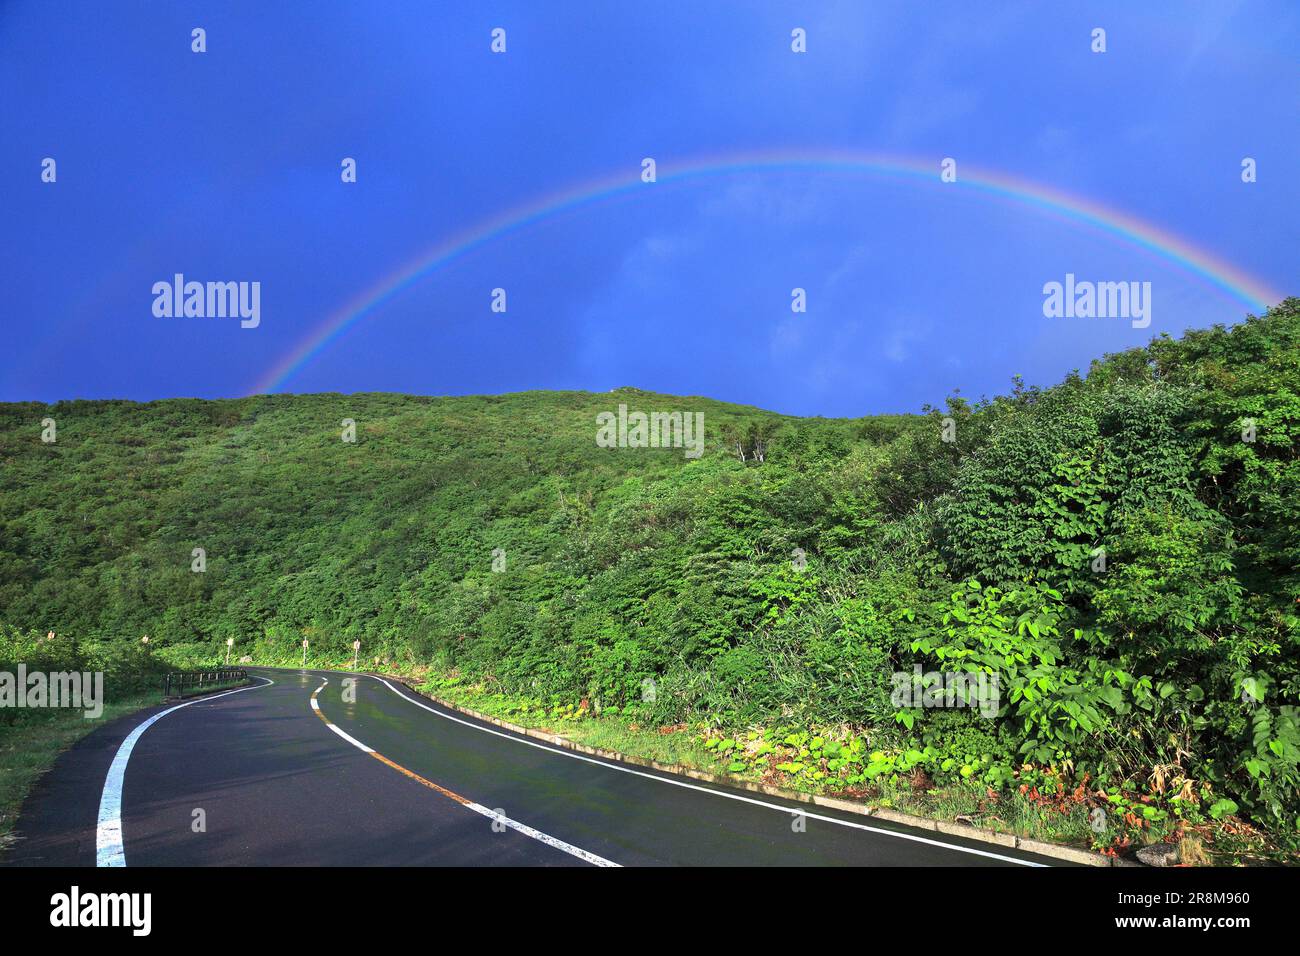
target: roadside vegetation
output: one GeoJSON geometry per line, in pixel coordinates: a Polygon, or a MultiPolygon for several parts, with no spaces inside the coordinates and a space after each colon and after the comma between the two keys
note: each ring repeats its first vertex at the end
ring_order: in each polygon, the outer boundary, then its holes
{"type": "Polygon", "coordinates": [[[846,795],[1125,853],[1152,841],[1180,842],[1185,861],[1294,860],[1300,845],[1300,300],[1290,299],[1267,314],[1106,357],[1049,389],[1014,381],[1008,395],[974,401],[958,396],[918,415],[802,420],[708,400],[627,390],[439,399],[390,395],[269,396],[232,400],[0,405],[0,619],[123,646],[149,633],[157,652],[217,662],[233,637],[236,656],[296,666],[307,638],[309,663],[349,664],[359,639],[362,665],[424,675],[432,692],[519,723],[615,741],[763,783],[846,795]],[[623,403],[636,410],[705,412],[706,452],[596,447],[596,416],[623,403]],[[998,690],[990,708],[962,690],[945,700],[934,688],[955,673],[978,675],[998,690]],[[41,443],[41,419],[58,422],[57,442],[41,443]],[[345,418],[356,421],[356,443],[343,440],[345,418]]]}
{"type": "Polygon", "coordinates": [[[164,670],[145,646],[109,640],[85,644],[73,637],[22,631],[0,623],[0,672],[17,676],[19,664],[25,664],[27,672],[56,673],[87,672],[104,674],[102,712],[87,718],[85,709],[0,706],[0,851],[6,846],[22,803],[39,776],[51,767],[58,754],[87,734],[122,715],[161,702],[158,679],[164,670]]]}
{"type": "Polygon", "coordinates": [[[18,675],[22,664],[28,674],[103,674],[101,710],[96,716],[87,716],[86,708],[41,706],[31,707],[0,706],[0,852],[7,846],[23,803],[40,776],[50,768],[59,755],[89,733],[118,718],[162,702],[162,681],[164,673],[206,666],[212,656],[209,649],[192,646],[165,649],[161,654],[146,642],[105,639],[84,642],[73,636],[22,630],[0,622],[0,674],[18,675]]]}

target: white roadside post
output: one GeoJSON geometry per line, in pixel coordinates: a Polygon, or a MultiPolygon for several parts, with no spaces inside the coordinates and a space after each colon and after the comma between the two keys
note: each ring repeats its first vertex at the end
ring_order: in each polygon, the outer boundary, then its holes
{"type": "Polygon", "coordinates": [[[360,642],[359,639],[353,641],[354,655],[354,663],[353,667],[354,671],[357,670],[358,664],[360,642]]]}
{"type": "Polygon", "coordinates": [[[227,647],[226,658],[225,663],[228,668],[230,657],[231,649],[233,645],[233,638],[227,638],[227,647]]]}
{"type": "Polygon", "coordinates": [[[309,644],[308,639],[304,638],[302,642],[303,653],[302,660],[302,666],[304,670],[305,668],[307,651],[309,644]]]}

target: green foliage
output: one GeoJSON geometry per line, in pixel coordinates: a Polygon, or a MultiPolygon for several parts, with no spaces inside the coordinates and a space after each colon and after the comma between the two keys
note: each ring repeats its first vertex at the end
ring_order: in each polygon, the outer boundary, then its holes
{"type": "Polygon", "coordinates": [[[361,659],[427,667],[480,687],[497,705],[570,723],[599,709],[604,719],[656,725],[706,724],[732,771],[831,786],[892,785],[910,776],[999,788],[1024,785],[1031,764],[1054,782],[1079,773],[1121,781],[1171,776],[1189,782],[1178,800],[1292,830],[1298,813],[1297,714],[1300,698],[1300,302],[1292,298],[1260,317],[1109,356],[1047,390],[1015,383],[1010,394],[974,404],[956,396],[923,414],[850,420],[796,419],[723,403],[620,389],[615,396],[568,392],[434,399],[381,394],[256,397],[231,401],[83,402],[0,404],[0,624],[0,663],[92,652],[123,681],[166,660],[198,663],[221,659],[227,638],[259,661],[295,661],[305,636],[315,660],[350,661],[352,640],[362,641],[361,659]],[[595,445],[596,414],[623,402],[645,411],[690,409],[706,413],[705,455],[687,460],[680,449],[604,449],[595,445]],[[895,706],[892,676],[923,671],[983,674],[998,681],[997,711],[895,706]],[[24,635],[32,628],[61,635],[54,651],[24,635]],[[58,421],[58,442],[40,442],[43,417],[58,421]],[[340,441],[341,419],[357,421],[357,442],[340,441]],[[191,550],[206,549],[206,572],[191,571],[191,550]]]}
{"type": "MultiPolygon", "coordinates": [[[[59,634],[51,636],[32,630],[25,631],[0,621],[0,672],[17,673],[18,664],[25,665],[28,673],[102,673],[104,700],[111,702],[131,697],[146,691],[156,691],[161,694],[163,674],[170,670],[186,669],[169,660],[165,660],[146,644],[137,642],[84,641],[74,636],[59,634]]],[[[33,711],[13,708],[0,708],[0,727],[16,723],[33,716],[33,711]]],[[[204,664],[214,663],[209,658],[204,664]]]]}
{"type": "Polygon", "coordinates": [[[910,649],[934,657],[945,670],[993,676],[1002,706],[1000,715],[1015,720],[1022,743],[1018,752],[1039,763],[1047,763],[1059,753],[1086,741],[1120,713],[1129,711],[1133,699],[1142,700],[1150,695],[1150,678],[1137,678],[1094,655],[1098,639],[1077,627],[1067,647],[1060,627],[1070,614],[1059,591],[1035,585],[1006,594],[994,587],[984,588],[972,579],[943,606],[939,632],[914,641],[910,649]]]}

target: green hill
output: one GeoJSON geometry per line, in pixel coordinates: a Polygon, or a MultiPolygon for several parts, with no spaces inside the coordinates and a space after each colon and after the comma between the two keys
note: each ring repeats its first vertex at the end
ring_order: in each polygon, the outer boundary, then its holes
{"type": "Polygon", "coordinates": [[[1022,386],[990,401],[951,400],[922,414],[842,420],[796,418],[704,399],[620,389],[612,393],[538,392],[492,397],[432,398],[385,394],[266,396],[235,400],[81,401],[0,405],[0,620],[15,647],[39,631],[134,647],[146,633],[159,653],[220,653],[227,638],[258,659],[291,659],[305,635],[316,653],[346,658],[359,638],[363,657],[419,663],[538,700],[588,701],[663,723],[703,719],[716,726],[855,727],[870,746],[782,771],[856,784],[918,768],[933,778],[1008,787],[1027,764],[1072,780],[1175,781],[1160,813],[1240,811],[1284,834],[1298,827],[1297,620],[1300,581],[1300,300],[1290,299],[1264,316],[1107,357],[1050,389],[1022,386]],[[698,460],[678,448],[602,448],[596,443],[597,416],[624,406],[642,412],[703,412],[706,442],[698,460]],[[918,664],[923,672],[979,670],[999,679],[992,718],[971,707],[903,707],[890,695],[918,664]],[[43,419],[54,419],[57,440],[42,441],[43,419]],[[345,418],[355,422],[355,443],[343,440],[345,418]]]}

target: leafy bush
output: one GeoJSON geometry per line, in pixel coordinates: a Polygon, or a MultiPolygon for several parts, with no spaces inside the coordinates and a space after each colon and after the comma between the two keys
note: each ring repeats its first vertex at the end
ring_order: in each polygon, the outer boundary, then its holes
{"type": "Polygon", "coordinates": [[[1055,793],[1106,777],[1119,809],[1130,780],[1180,780],[1178,801],[1159,812],[1239,813],[1291,833],[1299,814],[1296,729],[1300,692],[1300,300],[1289,299],[1263,316],[1104,357],[1051,389],[1014,383],[1009,394],[973,404],[956,396],[922,414],[850,420],[796,419],[718,402],[622,389],[617,396],[567,392],[437,399],[389,395],[261,396],[229,401],[77,402],[0,404],[0,660],[100,665],[124,684],[166,661],[220,661],[227,638],[260,660],[296,661],[305,636],[316,659],[346,661],[360,639],[363,659],[430,667],[558,721],[600,707],[620,720],[705,724],[733,765],[828,786],[860,787],[907,776],[1055,793]],[[706,453],[695,461],[672,449],[611,451],[594,445],[595,416],[621,401],[648,411],[690,408],[706,413],[706,453]],[[996,715],[894,706],[894,679],[922,670],[988,674],[1002,689],[996,715]],[[21,627],[79,635],[46,647],[21,627]],[[357,443],[340,442],[335,425],[346,416],[358,422],[357,443]],[[41,443],[39,421],[58,420],[59,442],[41,443]],[[206,549],[206,572],[189,569],[194,547],[206,549]]]}

